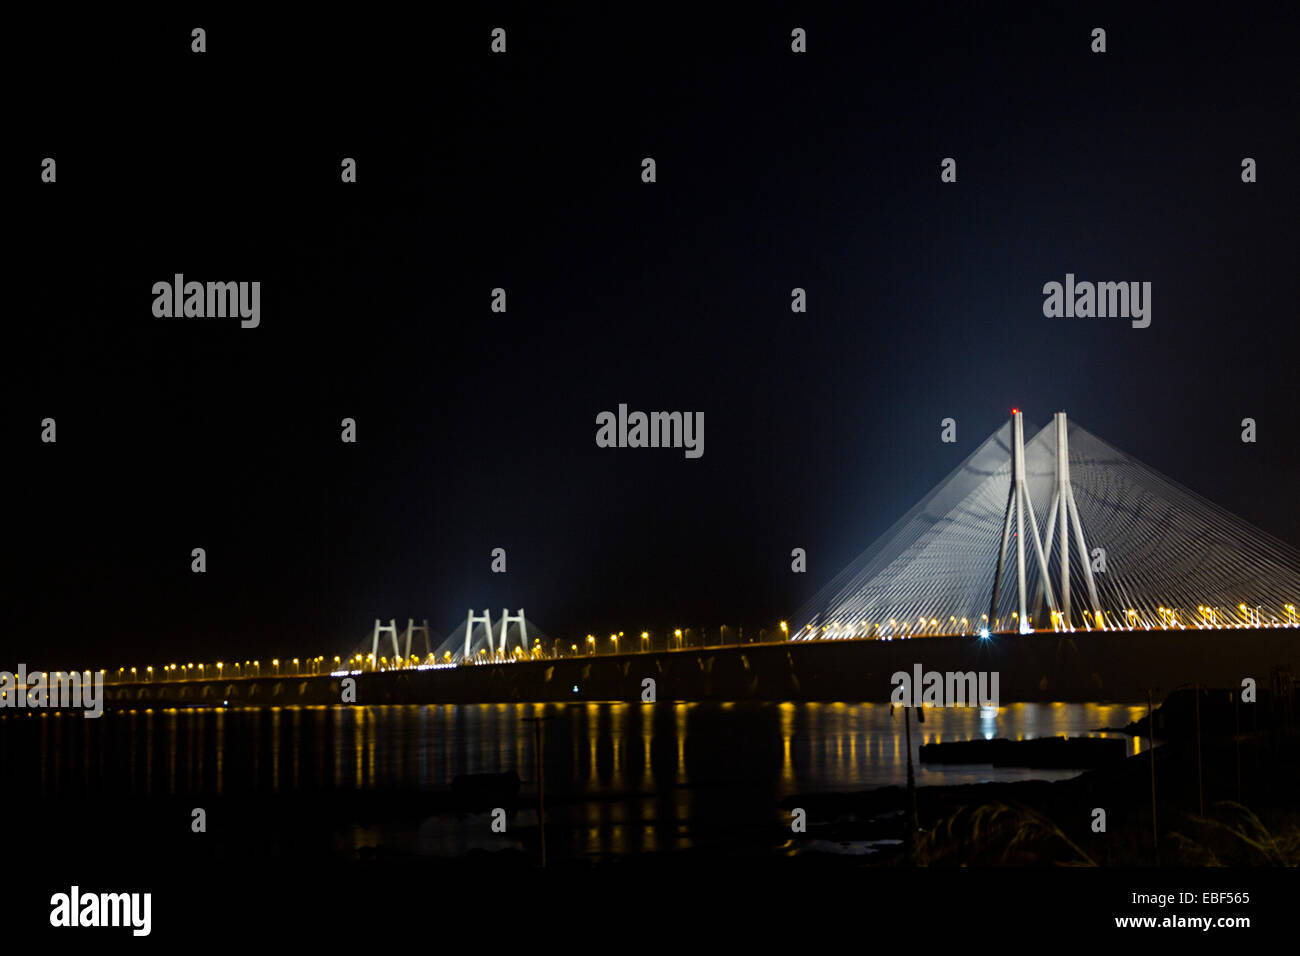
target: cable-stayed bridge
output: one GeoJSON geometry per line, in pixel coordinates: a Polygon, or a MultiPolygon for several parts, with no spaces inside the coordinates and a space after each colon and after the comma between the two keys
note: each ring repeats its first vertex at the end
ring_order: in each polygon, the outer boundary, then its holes
{"type": "Polygon", "coordinates": [[[1300,592],[1300,552],[1242,520],[1057,414],[1052,423],[1026,440],[1022,414],[1016,409],[1010,419],[795,615],[793,639],[898,638],[943,634],[1170,628],[1227,628],[1296,625],[1300,592]]]}
{"type": "Polygon", "coordinates": [[[569,700],[592,695],[637,696],[646,676],[656,679],[673,699],[868,699],[889,689],[889,674],[915,663],[916,652],[956,670],[997,665],[1007,691],[1023,699],[1129,699],[1142,688],[1257,679],[1299,672],[1300,553],[1057,414],[1047,428],[1026,430],[1022,415],[1015,410],[1010,419],[793,616],[789,640],[709,641],[678,629],[672,636],[648,634],[553,641],[519,610],[468,612],[465,621],[441,640],[423,624],[378,621],[350,656],[118,669],[104,674],[113,701],[187,703],[337,700],[344,676],[364,676],[388,703],[421,700],[569,700]],[[1035,634],[1032,639],[982,640],[996,634],[1035,634]],[[923,644],[889,642],[918,637],[933,638],[923,644]]]}

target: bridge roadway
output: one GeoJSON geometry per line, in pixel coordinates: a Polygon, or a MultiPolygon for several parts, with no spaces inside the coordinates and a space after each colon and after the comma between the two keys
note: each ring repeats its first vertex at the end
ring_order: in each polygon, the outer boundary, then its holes
{"type": "MultiPolygon", "coordinates": [[[[1158,698],[1184,684],[1234,688],[1249,676],[1262,688],[1270,686],[1270,668],[1279,667],[1300,676],[1300,627],[1228,630],[1184,629],[996,635],[984,641],[974,636],[775,643],[361,673],[356,675],[356,704],[443,704],[518,701],[642,700],[643,679],[654,679],[656,700],[889,701],[892,674],[921,665],[924,671],[997,671],[1001,704],[1023,701],[1141,701],[1150,688],[1158,698]]],[[[106,708],[150,706],[276,706],[341,704],[343,677],[320,675],[110,683],[105,686],[106,708]]]]}

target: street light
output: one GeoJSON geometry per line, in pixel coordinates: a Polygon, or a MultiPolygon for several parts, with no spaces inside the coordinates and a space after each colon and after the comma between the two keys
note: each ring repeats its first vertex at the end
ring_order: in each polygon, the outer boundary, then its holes
{"type": "Polygon", "coordinates": [[[594,635],[588,635],[587,640],[590,646],[590,655],[593,656],[595,655],[595,640],[594,635]]]}

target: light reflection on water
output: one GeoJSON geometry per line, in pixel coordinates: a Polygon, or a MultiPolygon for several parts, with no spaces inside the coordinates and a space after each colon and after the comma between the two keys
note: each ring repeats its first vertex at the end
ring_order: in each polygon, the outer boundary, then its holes
{"type": "MultiPolygon", "coordinates": [[[[534,855],[536,828],[534,715],[543,720],[549,847],[553,858],[598,857],[661,851],[785,852],[790,813],[779,802],[796,794],[860,791],[906,783],[903,711],[868,703],[665,703],[577,702],[565,704],[412,705],[113,711],[96,720],[47,712],[0,717],[0,773],[41,796],[186,799],[193,793],[249,800],[241,825],[229,829],[240,853],[321,850],[353,858],[378,846],[395,853],[458,857],[474,850],[520,849],[534,855]],[[487,813],[462,813],[437,802],[458,774],[516,771],[524,784],[506,834],[494,834],[487,813]],[[315,815],[310,825],[257,822],[271,795],[294,796],[315,815]]],[[[923,743],[997,737],[1025,738],[1091,734],[1096,727],[1122,727],[1146,712],[1138,705],[1014,704],[993,713],[972,709],[926,709],[924,723],[911,723],[916,779],[921,786],[1069,777],[1074,771],[921,764],[916,754],[923,743]]],[[[840,852],[871,852],[868,843],[853,843],[840,852]]]]}
{"type": "MultiPolygon", "coordinates": [[[[799,793],[862,790],[906,783],[906,759],[902,709],[891,715],[888,704],[852,703],[731,704],[586,702],[569,704],[412,705],[251,709],[168,709],[110,713],[96,720],[42,713],[29,733],[33,718],[13,717],[0,722],[0,765],[37,755],[42,793],[104,792],[157,794],[415,790],[446,791],[457,774],[517,771],[525,784],[535,778],[534,726],[524,718],[544,715],[547,790],[559,796],[660,795],[681,788],[715,787],[740,781],[781,798],[799,793]]],[[[987,714],[976,708],[926,708],[924,723],[912,722],[912,745],[918,785],[1064,778],[1074,771],[921,764],[916,752],[923,743],[998,737],[1023,738],[1092,734],[1096,727],[1120,727],[1145,714],[1140,705],[1021,703],[987,714]]],[[[1145,742],[1130,738],[1129,753],[1137,753],[1145,742]]]]}

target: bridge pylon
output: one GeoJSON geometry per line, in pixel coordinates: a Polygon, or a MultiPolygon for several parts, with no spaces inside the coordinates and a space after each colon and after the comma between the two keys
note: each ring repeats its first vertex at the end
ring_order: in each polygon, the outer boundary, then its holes
{"type": "Polygon", "coordinates": [[[413,618],[408,618],[408,626],[405,632],[404,652],[403,659],[409,661],[411,653],[411,640],[414,632],[423,632],[424,640],[426,647],[426,657],[432,654],[432,649],[430,643],[430,633],[427,619],[424,619],[423,624],[415,627],[413,618]]]}
{"type": "Polygon", "coordinates": [[[988,618],[989,630],[996,628],[1005,557],[1014,521],[1015,527],[1018,609],[1017,618],[1019,632],[1023,634],[1033,630],[1027,611],[1025,536],[1030,535],[1048,605],[1054,614],[1057,609],[1047,569],[1047,565],[1026,480],[1023,423],[1021,412],[1017,409],[1012,409],[1011,433],[1012,472],[988,618]],[[1028,514],[1028,528],[1024,519],[1028,514]]]}
{"type": "Polygon", "coordinates": [[[472,660],[471,653],[471,642],[474,625],[479,622],[486,626],[489,657],[494,656],[492,623],[490,616],[490,610],[485,609],[481,616],[475,615],[473,609],[469,609],[468,614],[465,638],[464,657],[466,661],[472,660]]]}
{"type": "Polygon", "coordinates": [[[376,618],[372,638],[372,650],[370,659],[372,668],[377,669],[379,659],[378,654],[379,642],[381,634],[388,634],[391,638],[395,662],[399,655],[398,637],[395,619],[390,619],[389,625],[381,625],[381,620],[376,618]]]}
{"type": "Polygon", "coordinates": [[[1056,447],[1056,483],[1049,508],[1044,543],[1048,558],[1052,555],[1054,534],[1059,526],[1059,554],[1061,599],[1060,616],[1061,625],[1065,630],[1072,627],[1070,564],[1070,530],[1078,549],[1093,620],[1099,628],[1104,628],[1095,581],[1092,573],[1091,560],[1070,481],[1067,420],[1066,412],[1055,413],[1056,447]]]}
{"type": "Polygon", "coordinates": [[[867,634],[895,638],[945,632],[952,633],[1033,630],[1053,632],[1252,627],[1300,627],[1300,549],[1268,534],[1099,438],[1061,411],[1032,436],[1016,410],[943,479],[795,613],[790,636],[799,640],[867,634]],[[1047,534],[1039,539],[1036,517],[1047,534]]]}
{"type": "Polygon", "coordinates": [[[511,623],[518,623],[520,632],[523,649],[527,652],[529,648],[527,629],[527,624],[524,613],[524,609],[520,608],[516,615],[511,615],[507,609],[503,609],[500,636],[500,650],[503,654],[507,647],[507,636],[508,628],[511,623]]]}

